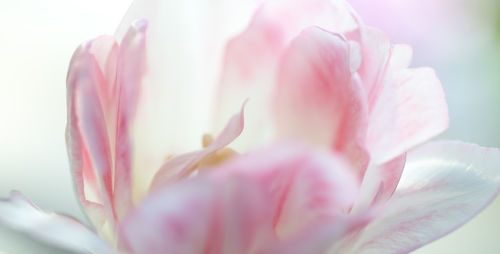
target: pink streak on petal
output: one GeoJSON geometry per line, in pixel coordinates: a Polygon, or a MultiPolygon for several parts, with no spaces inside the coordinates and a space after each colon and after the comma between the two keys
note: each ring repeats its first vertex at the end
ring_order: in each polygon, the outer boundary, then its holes
{"type": "Polygon", "coordinates": [[[94,56],[99,67],[103,75],[105,82],[99,87],[99,91],[100,99],[106,112],[106,115],[112,114],[112,106],[116,101],[114,97],[116,86],[115,87],[116,79],[116,68],[118,56],[120,48],[118,44],[115,40],[113,36],[103,35],[91,41],[91,46],[89,49],[90,54],[94,56]]]}
{"type": "Polygon", "coordinates": [[[380,80],[384,78],[391,47],[390,39],[382,32],[374,28],[363,26],[361,26],[357,29],[350,32],[346,35],[348,39],[359,43],[361,51],[361,57],[362,61],[358,71],[359,74],[363,83],[364,90],[366,91],[368,103],[371,109],[371,106],[377,98],[378,92],[381,88],[383,84],[380,80]]]}
{"type": "Polygon", "coordinates": [[[207,155],[217,151],[231,144],[243,131],[245,121],[244,110],[247,102],[245,101],[240,112],[232,117],[231,118],[224,129],[214,141],[210,145],[203,149],[196,151],[180,155],[175,157],[164,164],[155,175],[151,184],[152,189],[172,181],[176,181],[188,176],[190,169],[204,157],[207,155]]]}
{"type": "Polygon", "coordinates": [[[118,218],[122,218],[126,212],[132,205],[132,186],[131,182],[132,172],[132,149],[130,127],[136,111],[141,86],[142,78],[146,70],[145,62],[146,54],[146,34],[147,22],[144,20],[137,20],[130,28],[120,45],[120,49],[117,66],[117,72],[116,107],[116,119],[115,158],[114,185],[114,204],[118,218]]]}
{"type": "Polygon", "coordinates": [[[399,156],[390,161],[383,164],[379,166],[379,169],[381,188],[382,193],[375,198],[374,202],[379,202],[388,200],[393,194],[397,187],[404,169],[406,161],[406,153],[399,156]]]}
{"type": "Polygon", "coordinates": [[[406,45],[396,45],[392,46],[387,36],[383,32],[370,27],[362,26],[358,29],[348,34],[348,38],[359,42],[362,54],[362,61],[359,71],[367,96],[370,118],[367,132],[366,145],[374,162],[380,164],[391,160],[402,154],[409,149],[437,135],[448,127],[448,112],[440,82],[430,69],[408,69],[412,55],[412,48],[406,45]]]}
{"type": "Polygon", "coordinates": [[[363,179],[360,192],[360,199],[351,211],[359,211],[378,203],[387,201],[395,191],[400,179],[401,175],[403,172],[406,160],[406,153],[388,162],[381,164],[370,164],[368,167],[363,179]]]}
{"type": "Polygon", "coordinates": [[[106,208],[108,218],[113,217],[112,207],[110,201],[112,198],[112,187],[111,154],[109,148],[109,139],[106,126],[106,120],[100,100],[99,92],[99,88],[106,86],[104,77],[93,55],[90,54],[91,43],[90,43],[79,48],[74,55],[68,72],[67,85],[68,118],[67,122],[66,135],[69,156],[76,185],[82,205],[86,203],[84,182],[89,181],[90,188],[94,177],[97,181],[100,189],[96,190],[106,208]],[[89,176],[86,180],[83,178],[89,176]]]}
{"type": "Polygon", "coordinates": [[[408,69],[412,56],[412,49],[407,45],[391,45],[389,39],[382,31],[366,26],[360,26],[360,28],[347,34],[348,38],[356,41],[361,45],[362,62],[358,71],[366,91],[370,116],[369,126],[367,132],[366,145],[374,162],[380,164],[391,160],[402,154],[409,149],[439,134],[448,127],[448,112],[440,82],[430,69],[408,69]]]}
{"type": "Polygon", "coordinates": [[[81,253],[87,253],[87,252],[108,254],[116,253],[109,245],[94,232],[72,217],[54,213],[47,213],[42,211],[34,205],[20,193],[13,191],[8,199],[0,199],[0,222],[14,229],[28,234],[32,237],[46,243],[69,251],[81,253]]]}
{"type": "Polygon", "coordinates": [[[388,202],[381,215],[366,228],[359,237],[357,243],[350,245],[354,253],[408,253],[453,231],[468,221],[487,206],[498,194],[500,190],[500,172],[498,168],[500,161],[500,150],[480,147],[476,145],[449,141],[441,141],[423,145],[408,153],[407,164],[398,187],[392,198],[388,202]]]}
{"type": "MultiPolygon", "coordinates": [[[[340,159],[328,153],[316,152],[297,144],[285,144],[238,157],[221,166],[218,170],[156,189],[137,209],[126,218],[120,229],[120,234],[132,253],[263,253],[273,246],[278,246],[281,241],[294,241],[306,235],[317,225],[328,225],[326,236],[339,235],[331,232],[347,232],[361,223],[359,219],[344,220],[351,215],[344,214],[344,208],[350,206],[355,199],[357,186],[355,178],[348,166],[340,159]],[[341,221],[350,225],[339,225],[341,221]],[[276,217],[280,221],[275,225],[276,217]]],[[[305,249],[302,253],[312,253],[310,249],[305,249]]],[[[311,243],[310,248],[318,248],[311,243]]]]}
{"type": "Polygon", "coordinates": [[[448,126],[449,122],[447,106],[441,84],[433,70],[429,68],[407,69],[399,69],[393,70],[389,70],[384,81],[384,85],[380,92],[376,103],[373,107],[369,126],[367,134],[367,146],[375,162],[380,163],[390,160],[403,153],[409,149],[443,132],[448,126]]]}
{"type": "Polygon", "coordinates": [[[296,138],[346,154],[358,172],[360,182],[368,160],[367,155],[363,147],[363,133],[366,127],[367,115],[362,88],[356,78],[356,74],[351,72],[351,63],[356,60],[357,55],[352,55],[351,46],[342,36],[324,31],[318,28],[309,28],[302,32],[291,44],[287,51],[282,55],[275,93],[275,115],[277,131],[282,137],[296,138]]]}
{"type": "Polygon", "coordinates": [[[305,28],[316,25],[328,30],[341,33],[347,30],[354,29],[357,25],[352,12],[345,2],[341,1],[315,0],[293,0],[291,1],[269,1],[263,4],[256,13],[251,23],[243,32],[228,43],[225,53],[224,64],[217,93],[217,99],[216,110],[214,119],[215,129],[220,129],[232,113],[231,109],[237,107],[241,101],[247,98],[251,99],[247,112],[248,121],[245,133],[236,141],[235,148],[240,149],[254,148],[272,139],[274,134],[271,106],[273,98],[272,93],[274,89],[279,58],[290,42],[305,28]]]}

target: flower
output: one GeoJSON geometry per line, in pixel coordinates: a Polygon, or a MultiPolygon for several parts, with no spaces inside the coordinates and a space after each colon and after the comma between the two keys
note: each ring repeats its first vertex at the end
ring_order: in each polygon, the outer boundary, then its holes
{"type": "Polygon", "coordinates": [[[344,0],[233,1],[162,1],[144,0],[134,2],[115,36],[101,36],[79,47],[72,58],[67,78],[68,104],[67,145],[78,198],[95,231],[66,216],[42,212],[18,192],[13,192],[10,198],[0,201],[0,221],[42,240],[73,251],[101,253],[407,253],[454,230],[484,208],[500,191],[500,172],[496,169],[500,151],[454,141],[435,142],[411,149],[444,131],[448,125],[447,108],[440,82],[430,68],[410,69],[411,49],[408,45],[392,45],[382,32],[365,25],[344,0]]]}

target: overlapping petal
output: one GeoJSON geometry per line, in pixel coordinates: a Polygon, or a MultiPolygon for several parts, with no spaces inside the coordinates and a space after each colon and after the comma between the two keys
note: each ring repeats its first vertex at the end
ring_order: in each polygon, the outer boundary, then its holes
{"type": "Polygon", "coordinates": [[[362,60],[359,72],[365,90],[370,116],[366,137],[366,147],[369,151],[372,159],[375,163],[380,164],[387,162],[401,155],[410,148],[414,147],[439,134],[448,128],[448,110],[441,84],[431,68],[408,69],[412,56],[412,49],[407,45],[391,45],[389,39],[382,31],[362,25],[359,29],[347,34],[348,38],[358,42],[361,48],[362,60]]]}
{"type": "Polygon", "coordinates": [[[474,145],[459,142],[441,141],[424,145],[408,153],[407,164],[396,192],[383,209],[379,217],[366,227],[356,240],[345,246],[345,252],[350,253],[407,253],[449,233],[468,221],[490,203],[498,194],[500,190],[500,150],[496,149],[484,148],[474,145]]]}
{"type": "Polygon", "coordinates": [[[242,107],[241,111],[230,119],[223,131],[209,144],[203,149],[176,156],[170,160],[167,161],[156,173],[151,184],[151,188],[156,188],[160,186],[181,180],[189,176],[194,170],[197,165],[199,166],[200,162],[206,157],[216,153],[230,144],[243,132],[244,126],[244,113],[245,103],[242,107]]]}
{"type": "Polygon", "coordinates": [[[131,203],[131,152],[132,146],[129,139],[129,125],[134,115],[142,76],[144,72],[144,46],[146,22],[140,21],[132,24],[128,34],[119,46],[111,36],[102,36],[81,46],[75,53],[71,62],[67,77],[68,105],[68,117],[66,135],[69,157],[75,183],[80,201],[94,225],[100,228],[106,221],[112,224],[117,216],[121,216],[131,203]]]}
{"type": "Polygon", "coordinates": [[[27,233],[32,237],[66,250],[81,253],[90,253],[110,254],[117,253],[107,242],[87,227],[71,217],[54,213],[47,213],[42,211],[28,200],[21,194],[21,193],[13,191],[8,199],[0,199],[0,222],[1,222],[21,232],[27,233]]]}
{"type": "Polygon", "coordinates": [[[138,20],[132,24],[120,45],[120,50],[118,58],[116,83],[115,100],[116,113],[112,115],[115,128],[110,131],[115,135],[114,140],[115,157],[114,172],[114,205],[118,218],[122,218],[132,205],[133,178],[133,157],[132,130],[131,130],[142,87],[142,80],[147,68],[146,62],[146,31],[148,23],[144,20],[138,20]]]}
{"type": "MultiPolygon", "coordinates": [[[[74,54],[67,77],[68,105],[67,146],[77,192],[82,205],[101,235],[128,253],[323,253],[327,252],[372,253],[406,253],[448,233],[471,218],[492,200],[500,191],[499,151],[456,142],[432,143],[407,153],[409,149],[439,134],[448,126],[447,108],[440,82],[430,68],[409,69],[412,51],[407,45],[392,45],[382,32],[364,25],[344,0],[310,0],[180,1],[136,0],[114,36],[103,36],[81,46],[74,54]],[[250,150],[275,138],[301,140],[315,149],[295,142],[246,153],[250,150]],[[204,148],[193,152],[207,130],[221,135],[204,143],[204,148]],[[244,133],[243,128],[243,111],[233,116],[234,111],[249,97],[244,133]],[[219,159],[217,153],[225,149],[231,150],[231,160],[219,159]],[[235,146],[241,154],[225,147],[242,134],[235,146]],[[208,126],[213,115],[214,127],[208,126]]],[[[42,240],[71,250],[113,253],[91,230],[64,216],[43,213],[18,193],[13,193],[10,199],[0,201],[0,221],[42,240]],[[75,234],[75,238],[59,238],[63,234],[75,234]]]]}
{"type": "Polygon", "coordinates": [[[332,32],[342,33],[357,28],[357,22],[346,2],[335,0],[314,0],[310,1],[300,0],[290,1],[267,1],[258,9],[250,23],[242,33],[229,41],[225,50],[222,70],[215,103],[214,128],[221,129],[227,119],[232,113],[231,109],[238,107],[242,100],[250,98],[247,113],[248,120],[246,130],[234,145],[238,149],[247,149],[256,147],[270,141],[277,134],[274,129],[272,103],[278,69],[278,63],[283,53],[291,41],[305,29],[311,26],[317,26],[332,32]]]}
{"type": "MultiPolygon", "coordinates": [[[[107,86],[104,76],[94,56],[90,53],[91,43],[78,48],[73,57],[67,79],[68,107],[68,118],[66,132],[66,137],[70,162],[75,183],[81,204],[86,208],[90,206],[104,205],[107,212],[103,211],[95,214],[102,214],[109,218],[114,217],[111,213],[112,185],[112,163],[108,132],[107,131],[105,113],[101,105],[99,89],[107,86]],[[89,197],[92,193],[96,197],[89,197]],[[93,205],[89,202],[98,203],[93,205]]],[[[104,218],[90,218],[95,223],[103,222],[104,218]]]]}
{"type": "Polygon", "coordinates": [[[419,68],[417,69],[402,69],[396,70],[386,76],[385,84],[379,94],[377,101],[372,109],[372,114],[367,135],[367,146],[371,153],[374,160],[379,163],[388,161],[403,153],[409,149],[439,134],[448,128],[449,123],[447,106],[441,84],[437,78],[433,70],[429,68],[419,68]]]}
{"type": "Polygon", "coordinates": [[[406,163],[406,152],[403,155],[399,156],[388,162],[381,164],[372,163],[368,165],[360,188],[360,198],[353,208],[354,212],[360,209],[365,209],[370,206],[377,205],[386,201],[392,196],[398,185],[406,163]]]}
{"type": "Polygon", "coordinates": [[[318,28],[310,28],[303,31],[292,43],[282,57],[278,74],[274,100],[276,109],[275,117],[278,136],[303,140],[320,147],[325,147],[334,151],[342,153],[347,156],[352,164],[358,171],[361,179],[365,168],[368,162],[368,157],[363,146],[364,138],[361,134],[366,127],[367,111],[363,90],[356,74],[357,65],[360,61],[356,45],[351,44],[338,34],[333,34],[318,28]]]}
{"type": "MultiPolygon", "coordinates": [[[[248,155],[244,155],[225,164],[216,171],[168,186],[151,194],[138,209],[127,218],[122,226],[121,235],[128,247],[135,253],[286,253],[270,251],[276,249],[279,242],[288,240],[327,221],[329,226],[328,235],[335,236],[333,232],[350,232],[366,221],[360,218],[344,220],[352,217],[344,212],[354,201],[357,195],[357,186],[355,178],[348,166],[341,159],[323,152],[316,153],[299,145],[294,144],[268,148],[248,155]]],[[[316,248],[325,248],[331,243],[328,241],[316,248]]],[[[301,253],[310,253],[308,249],[301,253]]]]}
{"type": "Polygon", "coordinates": [[[220,133],[226,122],[241,105],[245,98],[238,103],[224,119],[220,129],[211,130],[208,125],[213,104],[214,86],[217,82],[222,62],[224,48],[229,39],[241,32],[263,0],[249,0],[237,1],[227,0],[207,1],[189,0],[181,1],[137,0],[131,6],[116,33],[116,37],[119,41],[124,37],[130,23],[137,19],[148,19],[148,41],[146,62],[149,70],[144,77],[141,95],[142,101],[138,107],[137,122],[133,127],[133,142],[138,151],[135,155],[134,163],[142,168],[141,184],[147,184],[156,170],[162,165],[164,157],[171,154],[181,154],[198,148],[202,135],[220,133]]]}

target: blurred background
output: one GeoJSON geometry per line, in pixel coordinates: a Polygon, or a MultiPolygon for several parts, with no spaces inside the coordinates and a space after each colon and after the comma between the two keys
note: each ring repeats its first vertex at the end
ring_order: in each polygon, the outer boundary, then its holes
{"type": "MultiPolygon", "coordinates": [[[[42,208],[49,211],[58,211],[84,219],[74,196],[67,162],[64,135],[66,117],[65,106],[65,77],[70,58],[75,48],[82,42],[102,34],[112,34],[119,23],[131,0],[40,0],[0,1],[0,21],[3,25],[0,34],[0,152],[0,196],[6,197],[11,189],[20,190],[42,208]]],[[[424,65],[434,67],[443,84],[449,105],[451,121],[449,130],[438,138],[445,139],[458,139],[486,146],[500,147],[500,1],[494,0],[350,0],[367,24],[383,29],[394,42],[411,44],[415,51],[414,67],[424,65]]],[[[420,254],[441,253],[478,253],[493,254],[500,253],[500,198],[472,221],[453,233],[415,252],[420,254]]],[[[0,253],[68,253],[51,249],[9,229],[0,226],[0,253]]]]}

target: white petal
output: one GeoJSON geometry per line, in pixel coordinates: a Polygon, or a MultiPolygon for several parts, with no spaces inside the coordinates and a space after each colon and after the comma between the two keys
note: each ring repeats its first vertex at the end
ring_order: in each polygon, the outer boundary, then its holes
{"type": "Polygon", "coordinates": [[[94,232],[76,220],[70,217],[53,213],[46,213],[42,211],[18,192],[12,192],[8,199],[0,199],[0,223],[4,224],[18,231],[25,232],[36,239],[55,246],[80,253],[97,253],[101,254],[112,253],[117,253],[102,239],[94,232]]]}
{"type": "Polygon", "coordinates": [[[116,34],[118,41],[123,37],[128,26],[135,20],[140,18],[148,20],[147,45],[147,71],[143,84],[143,88],[133,129],[135,147],[139,152],[134,155],[135,166],[140,166],[142,174],[159,168],[165,156],[173,153],[177,154],[200,148],[199,144],[203,135],[210,130],[208,125],[213,95],[213,87],[218,77],[223,55],[223,49],[227,41],[241,31],[249,21],[253,13],[261,1],[257,0],[236,1],[232,0],[200,1],[191,0],[173,1],[147,0],[136,0],[132,5],[122,22],[116,34]],[[142,155],[139,151],[147,151],[142,155]]]}
{"type": "Polygon", "coordinates": [[[456,229],[469,220],[487,206],[497,195],[500,189],[500,150],[484,148],[466,143],[445,141],[427,144],[408,153],[407,164],[399,185],[393,197],[388,202],[380,217],[370,224],[360,236],[354,248],[350,249],[353,253],[407,253],[441,237],[456,229]]]}

